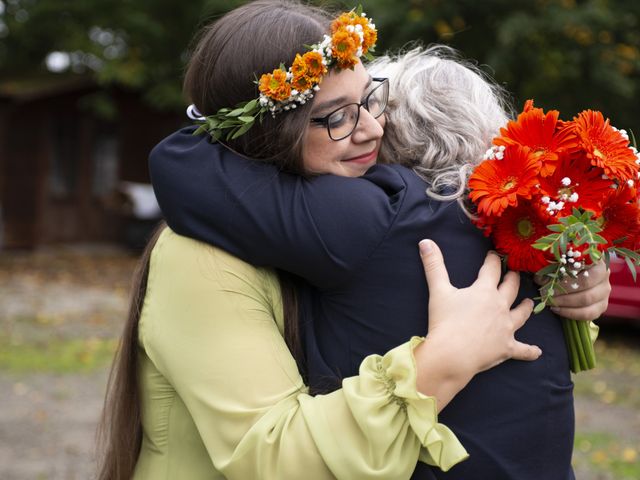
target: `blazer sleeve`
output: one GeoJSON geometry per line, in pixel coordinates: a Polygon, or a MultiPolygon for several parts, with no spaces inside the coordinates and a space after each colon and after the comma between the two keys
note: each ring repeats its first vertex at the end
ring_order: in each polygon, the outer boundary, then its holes
{"type": "Polygon", "coordinates": [[[217,144],[211,144],[206,136],[192,136],[193,128],[186,128],[169,136],[154,148],[150,155],[149,164],[154,191],[168,225],[176,232],[220,247],[253,265],[277,267],[300,276],[319,288],[333,287],[347,280],[350,274],[366,260],[384,237],[393,222],[402,203],[406,185],[401,176],[391,169],[375,172],[365,178],[349,178],[325,175],[307,179],[299,176],[282,173],[274,166],[244,158],[217,144]]]}
{"type": "Polygon", "coordinates": [[[466,451],[447,427],[438,423],[435,400],[417,392],[413,348],[422,340],[415,338],[382,356],[372,355],[363,360],[359,375],[345,379],[341,389],[327,395],[309,396],[282,336],[282,314],[277,280],[272,271],[253,267],[221,250],[177,235],[167,229],[156,244],[151,260],[147,294],[139,332],[140,342],[149,358],[172,385],[187,407],[197,427],[214,466],[228,479],[409,479],[418,459],[446,470],[466,457],[466,451]]]}

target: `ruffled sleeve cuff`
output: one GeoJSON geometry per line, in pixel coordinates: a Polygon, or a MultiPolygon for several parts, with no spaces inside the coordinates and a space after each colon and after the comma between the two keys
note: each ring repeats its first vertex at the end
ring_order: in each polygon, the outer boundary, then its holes
{"type": "Polygon", "coordinates": [[[426,396],[417,391],[417,370],[413,350],[425,339],[418,337],[413,337],[410,341],[395,348],[379,359],[378,372],[380,378],[386,385],[388,393],[406,412],[410,426],[422,445],[420,460],[428,464],[439,467],[442,471],[446,471],[469,456],[465,449],[451,430],[443,424],[438,423],[436,398],[426,396]]]}

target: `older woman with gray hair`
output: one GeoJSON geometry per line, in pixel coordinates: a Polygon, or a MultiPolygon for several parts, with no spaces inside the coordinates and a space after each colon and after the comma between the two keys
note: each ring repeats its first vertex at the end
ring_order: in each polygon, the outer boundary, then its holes
{"type": "Polygon", "coordinates": [[[429,191],[434,198],[449,199],[461,197],[466,188],[467,175],[475,164],[479,163],[492,141],[511,116],[506,91],[493,82],[473,63],[462,59],[454,49],[443,45],[435,45],[428,48],[417,47],[399,55],[379,57],[367,67],[373,76],[388,76],[390,83],[390,97],[386,114],[388,122],[380,153],[381,161],[400,164],[412,168],[430,184],[429,191]],[[451,193],[439,195],[444,190],[451,193]]]}
{"type": "MultiPolygon", "coordinates": [[[[300,365],[313,391],[327,393],[345,378],[357,374],[361,360],[371,353],[382,353],[414,335],[425,335],[424,314],[430,296],[421,279],[416,244],[426,236],[441,246],[452,285],[463,289],[472,284],[491,244],[471,222],[456,200],[463,199],[469,167],[479,161],[508,115],[504,92],[471,65],[460,61],[451,49],[435,46],[377,60],[369,69],[373,77],[388,76],[391,90],[381,156],[385,160],[358,179],[331,175],[305,176],[288,174],[271,165],[257,165],[185,130],[168,137],[151,153],[150,164],[155,190],[168,223],[177,232],[218,246],[253,264],[273,266],[296,275],[304,365],[300,365]]],[[[542,348],[542,358],[529,362],[508,360],[474,377],[440,413],[441,421],[452,429],[471,457],[445,473],[419,462],[412,478],[517,480],[574,479],[571,464],[574,429],[572,385],[560,321],[553,312],[546,310],[532,318],[516,333],[519,341],[542,348]]],[[[609,290],[608,273],[598,265],[577,292],[557,297],[558,313],[579,320],[591,320],[605,311],[609,290]]],[[[517,301],[537,296],[537,287],[531,277],[523,274],[517,301]]],[[[367,96],[358,107],[369,109],[367,96]]],[[[461,350],[459,362],[470,361],[461,350]]],[[[483,343],[486,336],[478,334],[476,342],[483,343]]]]}

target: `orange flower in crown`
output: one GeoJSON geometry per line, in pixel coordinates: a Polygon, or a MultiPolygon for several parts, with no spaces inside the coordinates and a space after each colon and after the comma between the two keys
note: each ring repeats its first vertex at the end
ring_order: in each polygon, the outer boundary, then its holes
{"type": "Polygon", "coordinates": [[[354,30],[361,38],[362,55],[366,55],[370,49],[374,46],[377,40],[377,31],[374,24],[372,24],[364,15],[357,15],[354,11],[342,13],[332,24],[331,29],[332,34],[335,34],[342,30],[349,31],[354,30]]]}
{"type": "Polygon", "coordinates": [[[328,70],[325,64],[323,56],[318,52],[312,51],[313,52],[308,52],[303,55],[302,59],[306,67],[306,72],[309,77],[318,81],[326,74],[328,70]]]}
{"type": "Polygon", "coordinates": [[[331,25],[331,36],[325,35],[320,43],[310,46],[304,55],[297,54],[290,68],[281,65],[271,73],[264,73],[257,82],[260,94],[258,98],[241,103],[232,108],[221,108],[214,115],[202,116],[192,104],[186,111],[190,118],[203,123],[195,133],[209,132],[215,139],[234,139],[248,131],[254,124],[257,118],[260,122],[264,114],[269,113],[273,116],[283,111],[294,109],[310,100],[319,87],[323,77],[333,66],[338,70],[352,68],[364,57],[371,60],[377,38],[377,32],[375,26],[359,6],[357,9],[341,14],[331,25]]]}
{"type": "Polygon", "coordinates": [[[359,58],[356,53],[360,47],[360,39],[355,31],[348,31],[346,29],[336,32],[332,37],[333,42],[332,53],[333,57],[336,59],[338,68],[343,69],[353,68],[359,61],[359,58]]]}
{"type": "Polygon", "coordinates": [[[276,69],[270,74],[264,74],[261,78],[259,84],[259,89],[261,93],[277,101],[282,101],[290,97],[291,93],[291,84],[287,82],[287,72],[281,69],[276,69]]]}
{"type": "Polygon", "coordinates": [[[323,76],[327,73],[328,69],[324,63],[322,55],[319,52],[308,52],[303,55],[296,54],[296,57],[291,67],[291,71],[293,78],[291,82],[293,88],[299,91],[305,91],[311,89],[315,84],[319,84],[323,76]]]}

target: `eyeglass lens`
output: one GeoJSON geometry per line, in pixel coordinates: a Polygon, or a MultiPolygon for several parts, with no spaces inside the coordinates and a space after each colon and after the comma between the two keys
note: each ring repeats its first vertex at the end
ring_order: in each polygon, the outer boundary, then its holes
{"type": "MultiPolygon", "coordinates": [[[[340,140],[350,135],[356,127],[359,119],[360,109],[360,105],[355,103],[344,106],[332,113],[327,119],[327,123],[329,131],[330,137],[335,140],[340,140]]],[[[367,96],[362,105],[374,118],[378,118],[385,110],[388,98],[388,82],[383,82],[375,87],[367,96]]]]}

